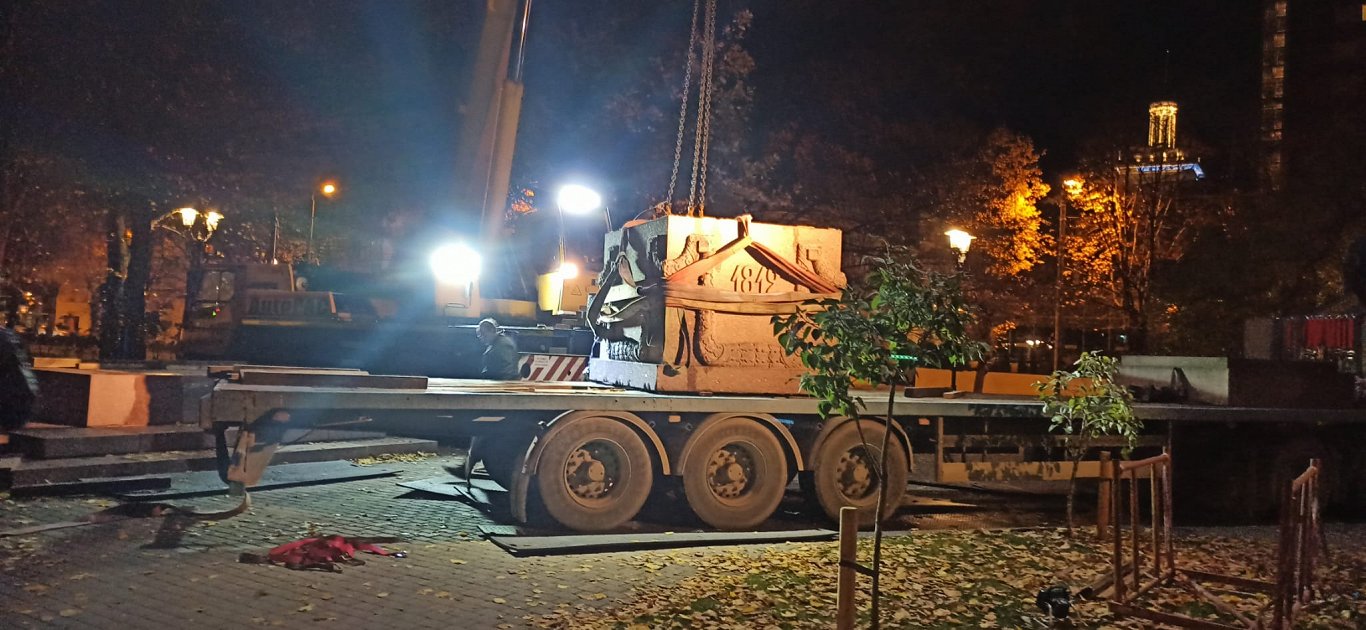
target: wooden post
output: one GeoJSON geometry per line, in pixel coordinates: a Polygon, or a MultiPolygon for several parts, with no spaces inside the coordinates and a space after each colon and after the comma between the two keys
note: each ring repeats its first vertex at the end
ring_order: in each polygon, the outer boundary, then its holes
{"type": "Polygon", "coordinates": [[[935,466],[935,481],[942,483],[944,480],[943,472],[944,456],[944,417],[941,416],[936,418],[935,422],[936,426],[936,443],[935,466]]]}
{"type": "Polygon", "coordinates": [[[1139,502],[1138,497],[1138,469],[1130,469],[1129,489],[1130,501],[1129,505],[1133,564],[1132,586],[1136,596],[1140,588],[1140,577],[1142,561],[1141,554],[1139,502]]]}
{"type": "Polygon", "coordinates": [[[1163,519],[1167,561],[1168,577],[1174,577],[1176,573],[1176,558],[1174,549],[1173,532],[1172,478],[1173,463],[1169,457],[1163,468],[1163,519]]]}
{"type": "Polygon", "coordinates": [[[1160,478],[1159,471],[1163,468],[1164,462],[1159,462],[1149,467],[1150,513],[1151,548],[1153,567],[1153,574],[1155,578],[1161,575],[1160,516],[1160,505],[1159,490],[1160,478]]]}
{"type": "Polygon", "coordinates": [[[842,507],[839,516],[839,566],[837,586],[837,605],[836,626],[837,630],[854,630],[856,613],[855,600],[856,572],[854,568],[857,561],[858,513],[855,507],[842,507]]]}
{"type": "Polygon", "coordinates": [[[1126,600],[1124,577],[1124,561],[1122,547],[1122,520],[1120,516],[1121,496],[1120,492],[1122,475],[1119,460],[1111,460],[1111,500],[1113,519],[1113,552],[1112,561],[1114,576],[1114,600],[1123,604],[1126,600]]]}
{"type": "Polygon", "coordinates": [[[1111,510],[1111,485],[1113,481],[1111,475],[1111,456],[1109,452],[1102,450],[1099,454],[1099,482],[1097,498],[1097,537],[1100,542],[1104,542],[1110,530],[1111,510]]]}

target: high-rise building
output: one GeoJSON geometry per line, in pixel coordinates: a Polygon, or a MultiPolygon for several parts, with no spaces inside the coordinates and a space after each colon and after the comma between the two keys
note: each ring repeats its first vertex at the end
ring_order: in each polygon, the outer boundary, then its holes
{"type": "Polygon", "coordinates": [[[1261,105],[1262,167],[1264,184],[1274,190],[1303,179],[1306,185],[1322,186],[1325,174],[1341,182],[1361,181],[1366,175],[1366,95],[1366,3],[1361,0],[1264,0],[1261,105]]]}

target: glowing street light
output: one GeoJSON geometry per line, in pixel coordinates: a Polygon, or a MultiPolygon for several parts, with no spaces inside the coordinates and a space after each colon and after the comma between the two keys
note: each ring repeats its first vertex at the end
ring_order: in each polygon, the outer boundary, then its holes
{"type": "Polygon", "coordinates": [[[1068,195],[1073,196],[1080,194],[1084,182],[1079,178],[1067,178],[1063,182],[1064,188],[1068,195]]]}
{"type": "Polygon", "coordinates": [[[181,207],[170,212],[152,222],[152,226],[166,229],[185,239],[187,259],[185,294],[182,315],[182,331],[189,328],[196,295],[200,282],[203,259],[208,249],[208,242],[216,232],[224,215],[216,210],[201,211],[192,207],[181,207]],[[175,229],[169,222],[172,216],[178,217],[183,230],[175,229]],[[200,217],[204,218],[202,228],[197,227],[200,217]]]}
{"type": "Polygon", "coordinates": [[[571,184],[560,187],[557,196],[557,206],[563,212],[574,215],[584,215],[592,212],[602,207],[602,198],[600,194],[585,186],[577,184],[571,184]]]}
{"type": "Polygon", "coordinates": [[[972,242],[976,237],[963,230],[957,229],[951,229],[945,232],[949,240],[950,248],[956,252],[957,256],[957,263],[960,268],[964,264],[967,254],[971,247],[972,242]]]}
{"type": "MultiPolygon", "coordinates": [[[[317,201],[316,199],[317,193],[310,195],[311,203],[309,234],[306,249],[306,253],[304,259],[306,263],[311,259],[311,254],[314,238],[314,231],[316,216],[317,201]]],[[[333,182],[329,181],[323,183],[320,187],[319,191],[327,198],[331,198],[338,192],[338,186],[333,182]]]]}

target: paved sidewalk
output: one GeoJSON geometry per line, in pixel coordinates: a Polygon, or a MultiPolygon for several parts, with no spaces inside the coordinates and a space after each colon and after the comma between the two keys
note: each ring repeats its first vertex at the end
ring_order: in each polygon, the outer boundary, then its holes
{"type": "MultiPolygon", "coordinates": [[[[624,565],[624,554],[517,559],[479,538],[478,526],[493,522],[478,510],[461,502],[411,494],[395,482],[437,475],[447,459],[401,465],[400,477],[256,493],[251,512],[219,523],[190,522],[182,529],[171,519],[144,519],[54,531],[32,536],[0,540],[0,614],[7,627],[114,628],[241,628],[254,626],[368,628],[479,628],[526,627],[525,614],[545,614],[558,606],[599,606],[645,582],[678,578],[688,571],[649,572],[624,565]],[[361,555],[367,564],[332,573],[288,570],[282,567],[238,564],[241,551],[263,552],[275,545],[308,535],[310,526],[322,532],[353,536],[402,536],[411,542],[387,546],[409,551],[407,559],[361,555]]],[[[0,529],[63,520],[94,511],[111,502],[97,499],[72,498],[0,503],[0,529]]],[[[201,509],[224,508],[227,498],[174,501],[201,509]]]]}
{"type": "MultiPolygon", "coordinates": [[[[251,511],[220,523],[146,518],[0,539],[0,613],[4,627],[145,628],[341,627],[346,628],[484,628],[527,627],[526,615],[541,616],[558,608],[601,607],[645,584],[671,585],[693,573],[693,566],[641,567],[629,553],[518,559],[482,539],[479,526],[497,524],[497,519],[462,501],[404,490],[397,483],[445,474],[441,466],[459,464],[460,455],[448,455],[414,463],[383,463],[401,472],[394,477],[256,492],[251,511]],[[345,567],[341,574],[289,570],[282,567],[238,564],[241,552],[263,553],[271,547],[310,535],[310,531],[349,536],[399,536],[409,542],[387,546],[411,554],[403,559],[363,555],[365,566],[345,567]]],[[[968,498],[987,509],[974,512],[911,510],[898,517],[892,529],[911,527],[927,529],[1036,525],[1055,518],[1057,510],[987,495],[968,498]]],[[[0,501],[0,529],[75,519],[116,503],[109,499],[76,497],[0,501]]],[[[806,514],[793,496],[765,529],[797,529],[826,525],[806,514]]],[[[653,508],[669,522],[646,522],[639,531],[689,531],[700,525],[669,506],[653,508]]],[[[235,504],[227,496],[169,501],[199,511],[218,511],[235,504]]],[[[923,498],[962,499],[960,492],[921,487],[912,493],[923,498]]],[[[715,549],[684,553],[720,553],[715,549]]]]}

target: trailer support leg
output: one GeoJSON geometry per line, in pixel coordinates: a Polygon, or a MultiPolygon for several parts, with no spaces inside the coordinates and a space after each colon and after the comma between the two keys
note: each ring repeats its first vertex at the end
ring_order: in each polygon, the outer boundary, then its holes
{"type": "Polygon", "coordinates": [[[290,421],[290,413],[283,411],[277,411],[252,423],[242,426],[239,430],[238,438],[227,467],[225,478],[234,493],[257,484],[271,461],[275,452],[280,445],[286,423],[290,421]]]}

